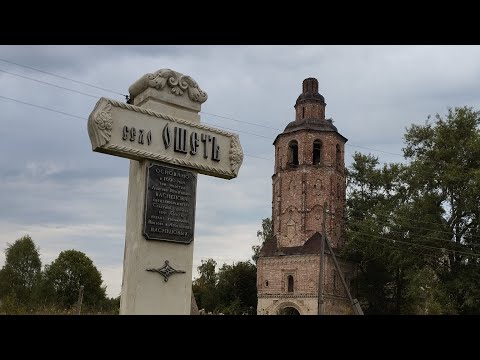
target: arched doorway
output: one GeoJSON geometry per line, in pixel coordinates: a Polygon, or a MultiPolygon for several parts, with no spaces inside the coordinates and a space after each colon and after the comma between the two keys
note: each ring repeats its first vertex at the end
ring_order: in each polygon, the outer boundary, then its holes
{"type": "Polygon", "coordinates": [[[299,305],[292,301],[287,301],[283,302],[277,306],[273,313],[275,313],[278,315],[301,315],[303,312],[299,305]]]}
{"type": "Polygon", "coordinates": [[[285,307],[278,311],[278,315],[300,315],[299,311],[293,307],[285,307]]]}

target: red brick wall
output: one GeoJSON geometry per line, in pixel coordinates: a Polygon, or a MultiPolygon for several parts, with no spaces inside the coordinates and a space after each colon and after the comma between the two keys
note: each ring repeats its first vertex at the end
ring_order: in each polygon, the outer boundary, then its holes
{"type": "Polygon", "coordinates": [[[294,279],[294,293],[312,294],[316,294],[318,290],[319,255],[298,255],[296,256],[260,258],[257,264],[257,272],[259,275],[257,278],[257,288],[259,294],[284,294],[288,293],[287,285],[287,279],[288,275],[293,275],[294,279]],[[268,286],[265,284],[268,280],[268,286]]]}
{"type": "Polygon", "coordinates": [[[276,143],[276,160],[275,173],[273,177],[272,212],[274,231],[279,241],[279,246],[300,246],[316,232],[322,233],[323,206],[326,201],[330,213],[326,224],[327,234],[335,248],[342,245],[343,239],[342,233],[343,225],[343,211],[345,204],[345,190],[346,184],[344,168],[344,146],[343,139],[337,134],[332,132],[306,131],[300,131],[279,136],[276,143]],[[287,166],[289,143],[295,139],[298,143],[299,166],[294,168],[287,166]],[[313,155],[313,142],[318,139],[322,142],[321,160],[320,165],[312,165],[313,155]],[[340,149],[340,166],[336,167],[336,148],[338,144],[340,149]]]}
{"type": "Polygon", "coordinates": [[[296,109],[296,120],[300,120],[306,118],[311,118],[324,119],[325,117],[325,106],[319,103],[304,103],[306,104],[301,104],[296,106],[295,111],[296,109]]]}
{"type": "MultiPolygon", "coordinates": [[[[289,256],[260,257],[257,263],[257,289],[259,295],[312,295],[317,296],[318,292],[320,255],[292,255],[289,256]],[[294,294],[288,292],[287,276],[292,275],[294,279],[294,294]],[[266,283],[268,280],[268,287],[266,283]]],[[[325,254],[324,291],[325,295],[329,295],[339,297],[347,297],[338,273],[335,268],[333,260],[329,254],[325,254]]],[[[343,274],[348,273],[350,279],[354,277],[355,268],[353,264],[337,258],[343,274]]],[[[347,281],[347,286],[350,286],[349,281],[347,281]]]]}

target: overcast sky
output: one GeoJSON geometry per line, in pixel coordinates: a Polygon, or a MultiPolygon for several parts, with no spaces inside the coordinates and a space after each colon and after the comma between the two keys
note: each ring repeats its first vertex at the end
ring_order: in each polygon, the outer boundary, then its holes
{"type": "Polygon", "coordinates": [[[4,264],[4,248],[28,233],[39,247],[43,264],[50,264],[62,250],[75,249],[86,253],[101,272],[109,296],[118,296],[121,289],[129,160],[92,152],[86,124],[86,119],[101,96],[123,101],[129,86],[146,74],[166,67],[191,76],[208,95],[208,100],[202,104],[202,112],[267,126],[261,127],[201,113],[202,122],[237,132],[246,155],[237,179],[228,180],[198,175],[194,262],[195,270],[202,259],[213,258],[220,264],[249,260],[252,254],[251,246],[259,243],[256,234],[262,219],[271,216],[271,177],[273,173],[273,140],[294,117],[294,105],[304,79],[312,76],[319,80],[319,91],[327,100],[326,116],[332,118],[340,133],[348,139],[345,159],[348,167],[353,151],[376,154],[382,162],[402,161],[402,153],[404,129],[412,123],[423,124],[429,114],[445,114],[448,107],[468,105],[480,109],[480,46],[250,46],[0,46],[0,267],[4,264]],[[10,63],[16,63],[113,91],[101,90],[10,63]],[[84,93],[84,95],[9,74],[13,73],[84,93]],[[78,116],[74,117],[8,100],[4,97],[78,116]],[[364,150],[360,146],[383,151],[364,150]]]}

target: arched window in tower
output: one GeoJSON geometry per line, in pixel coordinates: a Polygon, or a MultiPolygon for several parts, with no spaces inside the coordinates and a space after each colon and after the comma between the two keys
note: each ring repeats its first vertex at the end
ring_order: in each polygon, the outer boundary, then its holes
{"type": "Polygon", "coordinates": [[[313,157],[312,161],[313,165],[320,165],[321,161],[321,158],[322,142],[318,139],[313,142],[313,157]]]}
{"type": "Polygon", "coordinates": [[[287,279],[288,281],[288,292],[294,292],[294,279],[292,275],[289,275],[287,279]]]}
{"type": "Polygon", "coordinates": [[[299,164],[298,159],[298,143],[296,140],[292,140],[289,144],[289,148],[288,165],[291,165],[296,166],[299,164]]]}
{"type": "Polygon", "coordinates": [[[302,107],[302,120],[305,116],[305,107],[302,107]]]}
{"type": "Polygon", "coordinates": [[[341,170],[341,152],[339,144],[337,144],[336,147],[336,166],[337,170],[341,170]]]}

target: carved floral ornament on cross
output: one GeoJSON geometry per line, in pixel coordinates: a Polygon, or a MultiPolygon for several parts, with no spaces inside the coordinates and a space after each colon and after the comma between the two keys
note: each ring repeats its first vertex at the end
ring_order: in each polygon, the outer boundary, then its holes
{"type": "Polygon", "coordinates": [[[178,73],[170,69],[162,69],[152,73],[146,74],[137,82],[130,87],[129,91],[132,99],[133,98],[149,87],[159,90],[163,90],[167,85],[172,93],[180,97],[186,91],[190,100],[200,103],[200,104],[206,101],[208,97],[207,93],[200,89],[197,83],[189,76],[178,73]]]}

